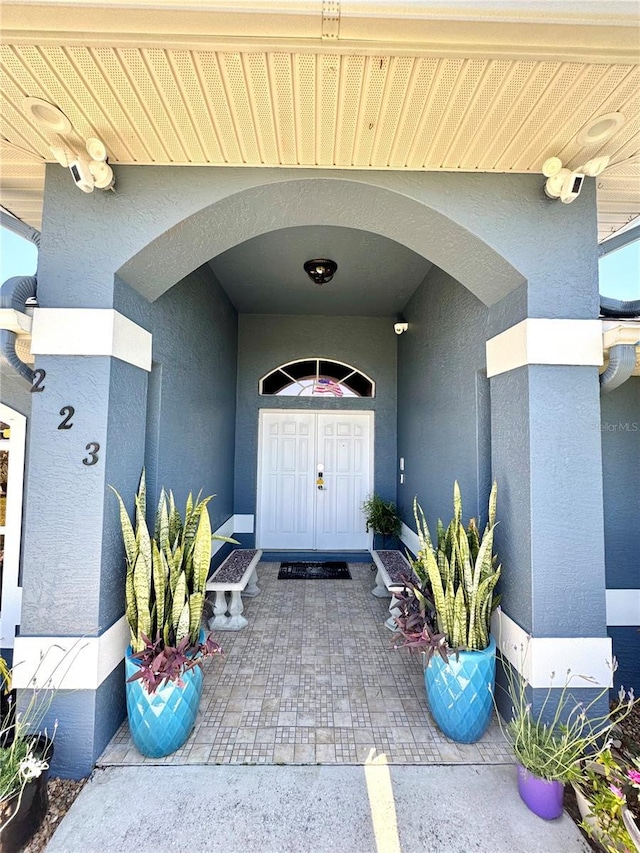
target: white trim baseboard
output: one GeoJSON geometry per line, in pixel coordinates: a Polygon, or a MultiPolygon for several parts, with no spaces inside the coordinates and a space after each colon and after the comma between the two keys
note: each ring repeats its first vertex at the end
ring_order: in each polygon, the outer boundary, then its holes
{"type": "Polygon", "coordinates": [[[420,548],[420,542],[417,533],[410,528],[403,522],[400,535],[401,540],[414,555],[417,555],[420,548]]]}
{"type": "Polygon", "coordinates": [[[124,614],[120,619],[98,637],[84,637],[20,636],[15,639],[14,651],[13,686],[19,688],[38,686],[59,690],[96,690],[100,685],[123,659],[130,637],[129,628],[124,614]]]}
{"type": "Polygon", "coordinates": [[[492,616],[492,632],[500,649],[510,663],[529,683],[533,688],[562,688],[568,676],[572,676],[571,685],[573,689],[611,687],[613,683],[612,662],[613,658],[611,638],[605,637],[582,637],[574,638],[552,637],[533,637],[524,630],[499,607],[492,616]]]}
{"type": "Polygon", "coordinates": [[[34,311],[32,330],[31,351],[34,355],[52,355],[113,356],[150,372],[152,363],[152,334],[122,314],[112,309],[58,308],[39,308],[34,311]]]}
{"type": "Polygon", "coordinates": [[[612,627],[617,626],[640,626],[640,589],[606,589],[606,603],[607,625],[612,627]]]}
{"type": "Polygon", "coordinates": [[[548,365],[584,365],[601,366],[603,361],[602,326],[600,320],[585,320],[528,318],[490,339],[486,343],[487,376],[491,377],[530,364],[548,365]]]}

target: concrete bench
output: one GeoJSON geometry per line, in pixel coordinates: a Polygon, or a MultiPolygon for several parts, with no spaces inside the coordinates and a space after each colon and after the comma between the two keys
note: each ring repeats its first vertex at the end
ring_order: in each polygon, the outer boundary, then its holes
{"type": "Polygon", "coordinates": [[[376,585],[372,592],[375,597],[391,597],[389,608],[390,616],[385,622],[385,626],[390,630],[396,632],[398,629],[395,620],[395,615],[400,615],[401,611],[398,605],[398,600],[389,589],[389,587],[402,582],[402,578],[407,576],[418,583],[418,579],[405,556],[399,550],[382,550],[371,552],[375,564],[378,570],[376,576],[376,585]]]}
{"type": "Polygon", "coordinates": [[[253,549],[238,549],[231,552],[206,583],[207,592],[215,592],[214,615],[207,624],[211,630],[228,631],[238,631],[247,626],[248,622],[243,615],[242,593],[247,597],[256,597],[260,592],[257,583],[257,567],[262,555],[262,551],[253,549]]]}

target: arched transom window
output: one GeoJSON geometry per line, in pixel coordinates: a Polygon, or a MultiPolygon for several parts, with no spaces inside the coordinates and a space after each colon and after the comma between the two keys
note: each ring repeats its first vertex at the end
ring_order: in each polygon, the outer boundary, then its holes
{"type": "Polygon", "coordinates": [[[353,366],[340,362],[318,358],[311,358],[287,363],[273,370],[260,380],[260,395],[316,397],[373,397],[375,393],[375,386],[372,380],[353,366]]]}

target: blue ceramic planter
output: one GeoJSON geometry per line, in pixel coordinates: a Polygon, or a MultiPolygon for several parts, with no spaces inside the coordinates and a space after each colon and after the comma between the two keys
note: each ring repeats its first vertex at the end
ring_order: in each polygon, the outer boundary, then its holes
{"type": "MultiPolygon", "coordinates": [[[[141,680],[126,683],[126,699],[130,732],[136,748],[144,755],[151,758],[158,758],[171,754],[181,747],[189,736],[195,724],[202,692],[203,674],[201,666],[197,666],[182,675],[184,686],[180,687],[177,683],[170,682],[149,695],[141,680]]],[[[129,659],[132,651],[129,646],[125,660],[125,678],[130,678],[138,669],[138,663],[129,659]]]]}
{"type": "Polygon", "coordinates": [[[495,642],[492,637],[489,647],[481,651],[461,651],[458,656],[452,655],[447,664],[437,655],[433,655],[425,672],[425,683],[428,705],[437,724],[446,736],[455,741],[463,743],[473,743],[480,739],[488,727],[492,716],[496,650],[495,642]]]}

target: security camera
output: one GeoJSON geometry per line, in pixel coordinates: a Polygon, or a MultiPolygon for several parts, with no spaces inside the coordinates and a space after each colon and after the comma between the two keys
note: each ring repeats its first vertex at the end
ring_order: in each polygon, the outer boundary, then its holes
{"type": "Polygon", "coordinates": [[[394,325],[394,330],[396,335],[400,335],[404,332],[408,330],[408,323],[404,322],[396,322],[394,325]]]}
{"type": "Polygon", "coordinates": [[[543,190],[549,199],[560,199],[562,203],[568,204],[577,198],[580,193],[586,174],[571,170],[562,168],[548,177],[543,190]]]}
{"type": "Polygon", "coordinates": [[[91,193],[94,189],[94,180],[90,170],[90,166],[89,161],[83,158],[76,158],[70,162],[68,167],[71,173],[73,179],[77,187],[82,191],[86,193],[91,193]]]}
{"type": "Polygon", "coordinates": [[[566,176],[560,195],[561,203],[568,204],[574,201],[580,193],[585,179],[584,173],[576,172],[571,172],[567,178],[566,176]]]}

